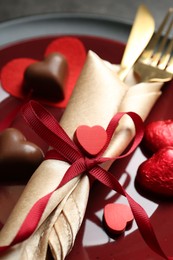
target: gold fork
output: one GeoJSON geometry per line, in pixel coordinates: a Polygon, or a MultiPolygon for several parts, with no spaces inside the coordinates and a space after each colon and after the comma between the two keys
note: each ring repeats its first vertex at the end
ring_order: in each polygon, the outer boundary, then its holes
{"type": "Polygon", "coordinates": [[[170,22],[171,17],[173,12],[173,8],[170,8],[159,28],[157,32],[154,34],[146,48],[136,62],[134,66],[134,70],[140,78],[140,82],[153,82],[155,81],[160,82],[164,82],[172,80],[173,74],[173,39],[169,40],[169,35],[173,25],[173,17],[170,22]],[[162,33],[164,32],[165,28],[166,26],[166,31],[164,36],[162,38],[162,33]]]}

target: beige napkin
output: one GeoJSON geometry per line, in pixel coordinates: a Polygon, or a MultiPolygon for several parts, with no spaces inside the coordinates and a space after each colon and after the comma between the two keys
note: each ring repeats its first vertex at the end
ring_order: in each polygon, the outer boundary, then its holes
{"type": "MultiPolygon", "coordinates": [[[[119,111],[132,111],[136,112],[145,120],[153,105],[161,94],[160,89],[162,85],[160,83],[140,84],[136,84],[129,87],[134,81],[131,76],[128,85],[121,82],[116,74],[116,67],[104,61],[91,51],[89,51],[86,62],[69,103],[64,113],[60,123],[70,137],[72,138],[77,127],[82,124],[92,126],[97,124],[106,128],[112,117],[119,111]]],[[[46,259],[47,251],[49,244],[54,259],[64,259],[72,248],[78,231],[83,219],[88,199],[89,189],[89,181],[87,176],[76,177],[53,194],[40,221],[37,229],[33,235],[18,247],[18,259],[25,260],[46,259]]],[[[9,244],[13,239],[32,205],[40,198],[56,188],[69,166],[68,163],[55,160],[48,160],[43,162],[33,175],[26,187],[5,225],[0,233],[0,246],[9,244]]],[[[134,127],[130,119],[126,117],[122,121],[113,138],[105,154],[107,156],[115,156],[121,154],[134,136],[134,127]]],[[[110,163],[102,167],[109,168],[110,163]]]]}

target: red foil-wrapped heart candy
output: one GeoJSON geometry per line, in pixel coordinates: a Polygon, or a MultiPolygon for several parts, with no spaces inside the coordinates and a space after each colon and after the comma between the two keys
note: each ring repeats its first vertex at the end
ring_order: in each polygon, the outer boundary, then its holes
{"type": "Polygon", "coordinates": [[[146,191],[148,191],[154,194],[158,195],[162,197],[173,197],[173,147],[166,147],[161,149],[150,158],[142,163],[139,167],[137,172],[136,181],[136,182],[139,186],[141,188],[146,191]]]}
{"type": "Polygon", "coordinates": [[[145,130],[143,142],[145,147],[149,152],[153,153],[164,147],[169,146],[173,146],[173,120],[169,119],[167,120],[160,121],[156,121],[149,123],[150,124],[146,125],[145,130]]]}

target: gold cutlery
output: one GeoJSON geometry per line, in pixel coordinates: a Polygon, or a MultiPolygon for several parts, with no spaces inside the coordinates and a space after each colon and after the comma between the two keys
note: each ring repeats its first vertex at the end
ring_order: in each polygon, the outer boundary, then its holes
{"type": "Polygon", "coordinates": [[[126,46],[120,66],[120,69],[118,73],[120,79],[123,81],[126,77],[128,73],[147,45],[151,38],[154,32],[155,26],[154,20],[151,14],[147,8],[143,5],[140,5],[139,7],[136,15],[134,21],[126,46]]]}
{"type": "Polygon", "coordinates": [[[171,17],[173,13],[173,8],[170,8],[159,28],[157,32],[154,34],[146,48],[141,55],[137,61],[134,66],[134,70],[137,74],[139,77],[140,82],[155,82],[153,81],[161,82],[165,82],[171,80],[173,76],[173,39],[169,39],[169,37],[171,30],[173,26],[173,18],[171,17]],[[164,36],[161,35],[164,34],[164,36]]]}

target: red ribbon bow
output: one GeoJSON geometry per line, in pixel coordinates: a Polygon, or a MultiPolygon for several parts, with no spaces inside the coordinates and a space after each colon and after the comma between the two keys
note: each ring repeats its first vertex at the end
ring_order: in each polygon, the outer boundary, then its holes
{"type": "MultiPolygon", "coordinates": [[[[143,124],[141,118],[136,113],[130,112],[125,113],[123,112],[115,115],[110,122],[106,130],[108,138],[107,142],[101,152],[96,157],[90,158],[83,155],[83,154],[62,128],[54,117],[38,103],[34,101],[31,101],[23,107],[23,112],[24,118],[37,134],[45,140],[48,144],[55,149],[47,153],[46,158],[65,160],[71,164],[71,165],[62,179],[56,190],[65,184],[73,178],[83,173],[89,174],[111,189],[116,191],[127,198],[140,232],[146,242],[151,249],[164,258],[169,260],[173,258],[167,257],[161,248],[152,227],[148,216],[143,208],[131,197],[127,193],[118,181],[113,174],[103,169],[100,164],[106,161],[125,157],[134,151],[141,141],[143,136],[143,124]],[[130,148],[127,153],[115,158],[108,158],[102,157],[102,155],[108,146],[119,121],[125,114],[131,117],[134,123],[136,131],[136,135],[130,148]]],[[[35,203],[26,217],[16,236],[10,246],[22,241],[30,236],[36,228],[50,198],[54,191],[53,191],[42,198],[35,203]]],[[[0,251],[2,251],[8,247],[0,247],[0,251]]]]}

